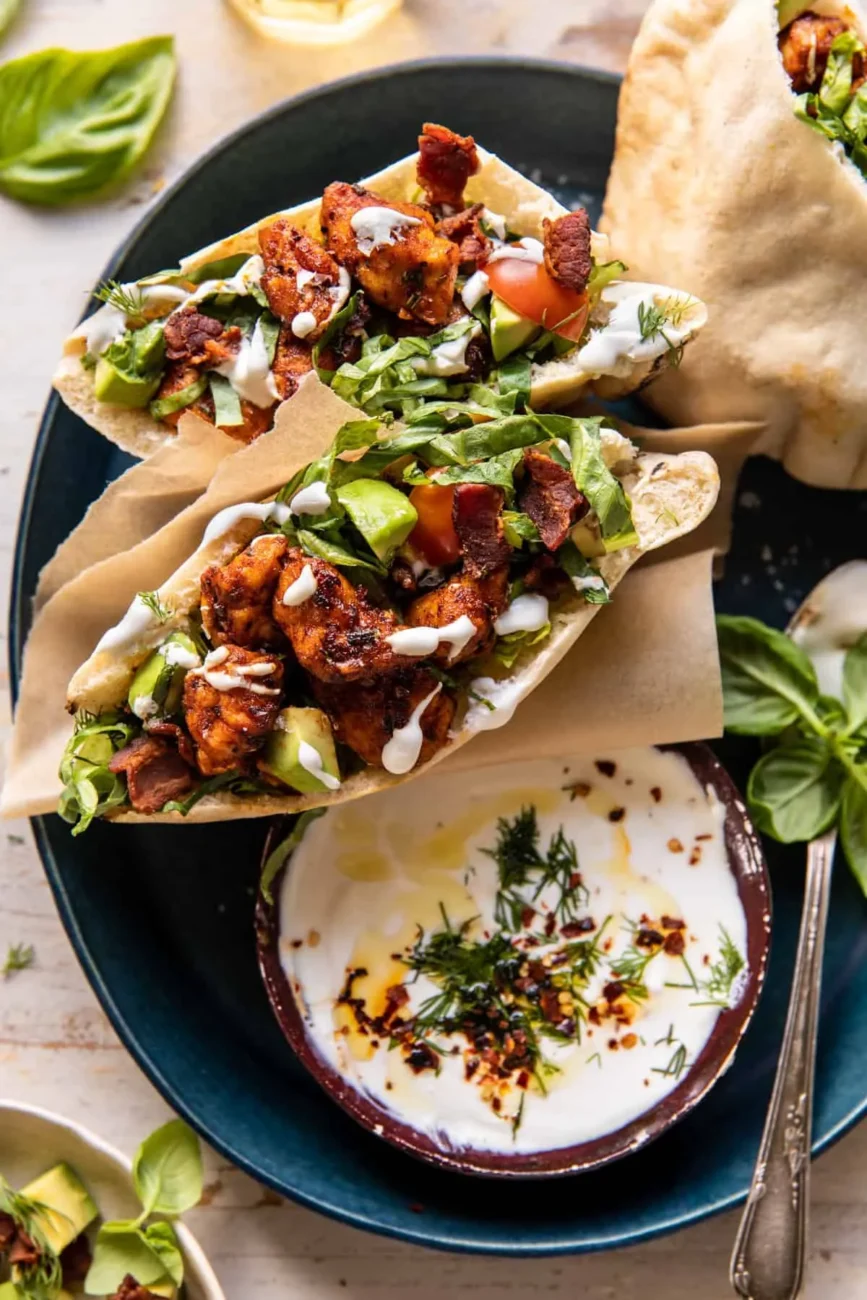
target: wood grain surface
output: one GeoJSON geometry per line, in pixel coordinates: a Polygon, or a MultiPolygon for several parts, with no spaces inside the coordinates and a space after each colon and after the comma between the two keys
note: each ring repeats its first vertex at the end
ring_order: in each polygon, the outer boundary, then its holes
{"type": "MultiPolygon", "coordinates": [[[[253,34],[218,0],[23,0],[22,13],[0,51],[6,58],[50,45],[97,46],[168,30],[177,35],[181,79],[170,119],[144,169],[123,190],[104,202],[56,212],[24,208],[0,197],[4,309],[0,315],[0,564],[4,610],[20,499],[38,419],[62,339],[78,316],[102,265],[157,191],[177,176],[198,153],[257,111],[301,89],[366,67],[431,54],[491,52],[542,55],[616,69],[623,67],[646,0],[408,0],[399,18],[352,46],[321,52],[267,44],[253,34]]],[[[501,1297],[581,1297],[585,1300],[722,1300],[729,1295],[726,1268],[736,1220],[729,1214],[646,1246],[588,1257],[514,1261],[438,1254],[360,1233],[285,1202],[209,1154],[205,1203],[188,1218],[209,1253],[231,1300],[324,1300],[331,1297],[431,1299],[448,1294],[491,1300],[501,1297]]],[[[35,945],[35,967],[0,981],[0,1096],[53,1108],[91,1127],[128,1152],[166,1115],[166,1107],[119,1044],[82,975],[56,914],[27,825],[0,825],[0,955],[11,942],[35,945]]],[[[815,1173],[808,1300],[867,1300],[867,1124],[818,1161],[815,1173]]],[[[3,724],[9,725],[5,645],[2,649],[3,724]]]]}

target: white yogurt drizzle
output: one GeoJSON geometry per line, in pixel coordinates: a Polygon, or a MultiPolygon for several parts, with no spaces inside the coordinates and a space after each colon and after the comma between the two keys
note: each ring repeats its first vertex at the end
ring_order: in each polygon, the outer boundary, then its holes
{"type": "Polygon", "coordinates": [[[291,513],[297,516],[304,515],[318,516],[327,512],[331,505],[331,499],[324,482],[319,480],[299,490],[293,497],[290,503],[291,513]]]}
{"type": "Polygon", "coordinates": [[[539,240],[529,237],[523,237],[520,242],[513,242],[497,245],[486,261],[486,266],[498,261],[507,259],[524,261],[539,264],[544,260],[544,246],[539,240]]]}
{"type": "Polygon", "coordinates": [[[468,615],[463,615],[443,627],[420,626],[403,629],[385,638],[396,654],[410,656],[424,657],[432,654],[436,651],[440,643],[444,641],[450,644],[451,648],[448,661],[453,662],[463,650],[476,633],[476,626],[468,615]]]}
{"type": "Polygon", "coordinates": [[[617,282],[603,290],[600,302],[613,308],[604,326],[593,329],[588,340],[576,355],[581,368],[588,373],[628,376],[636,362],[654,361],[685,342],[701,323],[702,304],[690,295],[658,285],[617,282]],[[643,339],[639,314],[655,308],[662,310],[683,309],[679,323],[665,322],[659,331],[643,339]]]}
{"type": "Polygon", "coordinates": [[[126,613],[119,623],[105,632],[96,647],[96,652],[108,650],[122,650],[130,648],[148,632],[156,621],[154,613],[148,605],[137,595],[131,603],[126,613]]]}
{"type": "Polygon", "coordinates": [[[292,334],[301,339],[305,338],[317,328],[317,318],[313,312],[304,310],[298,313],[292,318],[291,325],[292,334]]]}
{"type": "Polygon", "coordinates": [[[324,770],[322,758],[318,751],[306,741],[300,740],[298,751],[298,761],[300,765],[306,772],[324,785],[327,790],[338,790],[341,785],[340,780],[324,770]]]}
{"type": "Polygon", "coordinates": [[[428,357],[419,356],[412,358],[410,363],[418,374],[445,377],[465,373],[468,369],[466,353],[469,344],[481,331],[481,326],[477,321],[461,335],[455,339],[441,343],[433,348],[428,357]]]}
{"type": "Polygon", "coordinates": [[[404,726],[396,729],[382,750],[382,765],[390,774],[403,775],[411,771],[418,761],[424,739],[420,723],[426,708],[442,689],[442,684],[438,683],[434,690],[422,700],[404,726]]]}
{"type": "Polygon", "coordinates": [[[231,530],[237,524],[246,518],[264,522],[274,520],[280,527],[289,519],[291,511],[286,504],[274,501],[269,503],[243,503],[225,508],[216,514],[206,528],[202,541],[202,546],[207,544],[231,530]]]}
{"type": "Polygon", "coordinates": [[[571,580],[574,589],[579,593],[583,593],[589,590],[605,590],[607,585],[605,579],[600,575],[595,574],[586,576],[576,575],[572,575],[571,580]]]}
{"type": "Polygon", "coordinates": [[[287,588],[282,599],[282,605],[292,607],[297,607],[304,603],[315,594],[317,587],[317,580],[310,565],[305,564],[299,576],[287,588]]]}
{"type": "Polygon", "coordinates": [[[482,698],[472,700],[465,716],[462,729],[475,732],[497,729],[507,724],[511,719],[522,696],[522,688],[520,683],[515,677],[497,681],[490,677],[482,677],[473,680],[470,685],[471,694],[482,698]]]}
{"type": "Polygon", "coordinates": [[[267,687],[248,678],[255,677],[264,677],[273,674],[277,666],[272,663],[258,663],[243,665],[230,665],[235,670],[226,672],[214,671],[228,659],[228,649],[224,646],[211,652],[207,655],[203,666],[193,670],[195,674],[203,677],[212,688],[221,691],[229,691],[237,689],[245,689],[255,694],[275,696],[280,694],[279,689],[267,687]]]}
{"type": "Polygon", "coordinates": [[[184,305],[190,306],[209,297],[221,294],[234,294],[242,296],[249,296],[253,288],[259,285],[264,271],[264,259],[257,254],[248,258],[233,276],[226,279],[208,280],[199,285],[194,292],[185,298],[184,305]]]}
{"type": "Polygon", "coordinates": [[[244,337],[238,350],[217,368],[216,372],[228,379],[239,396],[260,408],[270,407],[280,397],[271,370],[260,317],[257,321],[251,337],[244,337]]]}
{"type": "Polygon", "coordinates": [[[544,595],[536,593],[526,593],[515,598],[508,607],[495,621],[494,628],[498,636],[507,636],[514,633],[540,631],[549,621],[549,601],[544,595]]]}
{"type": "Polygon", "coordinates": [[[368,256],[375,248],[396,243],[398,231],[403,227],[423,224],[420,219],[384,206],[371,206],[360,209],[354,213],[350,220],[351,227],[356,236],[358,249],[362,255],[368,256]]]}
{"type": "Polygon", "coordinates": [[[484,271],[478,270],[469,277],[461,290],[460,296],[464,305],[468,311],[472,311],[481,299],[491,292],[489,282],[489,278],[484,271]]]}
{"type": "Polygon", "coordinates": [[[176,642],[168,642],[160,649],[165,662],[169,667],[182,667],[189,670],[201,666],[202,662],[199,655],[176,642]]]}
{"type": "Polygon", "coordinates": [[[159,711],[159,706],[154,699],[152,695],[141,695],[136,697],[132,704],[132,711],[137,717],[143,721],[155,716],[159,711]]]}
{"type": "Polygon", "coordinates": [[[482,216],[487,226],[493,231],[495,236],[501,241],[505,242],[507,233],[506,218],[501,214],[496,213],[485,207],[482,212],[482,216]]]}

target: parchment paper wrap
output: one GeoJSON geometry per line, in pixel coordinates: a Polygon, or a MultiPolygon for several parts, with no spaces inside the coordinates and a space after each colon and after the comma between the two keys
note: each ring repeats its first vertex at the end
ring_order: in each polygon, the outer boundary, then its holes
{"type": "MultiPolygon", "coordinates": [[[[339,426],[359,414],[321,385],[310,382],[282,408],[273,432],[219,462],[208,490],[150,537],[141,537],[141,516],[130,518],[120,489],[92,507],[105,533],[104,557],[83,572],[75,560],[93,544],[83,524],[63,546],[51,565],[76,575],[43,603],[28,641],[7,777],[0,808],[6,817],[52,812],[61,789],[56,771],[72,725],[65,707],[68,683],[106,629],[121,618],[136,592],[158,588],[197,548],[208,520],[227,504],[264,498],[281,488],[295,465],[305,463],[323,452],[339,426]]],[[[684,556],[651,564],[642,560],[547,682],[538,688],[506,728],[478,737],[447,761],[463,763],[468,768],[520,754],[566,752],[714,735],[721,731],[720,683],[710,589],[710,553],[706,540],[684,556]]],[[[707,445],[708,437],[737,446],[753,429],[735,425],[725,433],[696,429],[652,435],[657,451],[664,435],[678,448],[707,445]]],[[[195,446],[207,457],[211,443],[197,440],[196,417],[187,415],[183,421],[188,473],[195,473],[195,446]]],[[[629,430],[643,440],[646,430],[629,430]]]]}
{"type": "MultiPolygon", "coordinates": [[[[781,459],[789,472],[810,485],[867,488],[867,382],[860,305],[867,295],[867,186],[853,165],[837,157],[829,141],[794,116],[794,99],[778,53],[776,8],[772,0],[654,0],[632,50],[620,99],[615,153],[601,227],[611,237],[613,254],[628,262],[630,279],[665,279],[703,298],[709,309],[709,325],[687,349],[680,369],[663,374],[648,392],[648,401],[675,425],[750,418],[768,426],[756,449],[781,459]]],[[[845,5],[816,2],[810,8],[845,14],[845,5]]]]}

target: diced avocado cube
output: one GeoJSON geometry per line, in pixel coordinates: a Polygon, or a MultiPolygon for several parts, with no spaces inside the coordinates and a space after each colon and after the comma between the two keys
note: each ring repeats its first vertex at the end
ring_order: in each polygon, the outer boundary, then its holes
{"type": "Polygon", "coordinates": [[[337,489],[338,500],[378,558],[385,561],[395,549],[403,543],[412,531],[417,521],[417,511],[404,493],[382,480],[368,479],[357,479],[337,489]]]}
{"type": "Polygon", "coordinates": [[[21,1293],[11,1279],[0,1284],[0,1300],[21,1300],[21,1293]]]}
{"type": "Polygon", "coordinates": [[[512,353],[527,344],[539,334],[541,327],[535,322],[531,321],[512,310],[504,301],[492,295],[490,310],[490,337],[494,359],[498,362],[503,360],[512,353]]]}
{"type": "Polygon", "coordinates": [[[132,332],[132,369],[138,374],[152,373],[162,368],[165,358],[164,323],[158,319],[132,332]]]}
{"type": "Polygon", "coordinates": [[[170,716],[180,709],[186,671],[200,663],[200,658],[190,637],[181,632],[175,632],[143,662],[136,672],[128,692],[129,709],[142,720],[157,716],[170,716]]]}
{"type": "Polygon", "coordinates": [[[39,1225],[50,1248],[58,1254],[80,1235],[97,1217],[98,1209],[86,1188],[74,1170],[67,1163],[60,1163],[21,1189],[21,1194],[43,1207],[38,1214],[39,1225]]]}
{"type": "Polygon", "coordinates": [[[586,524],[579,523],[572,529],[571,536],[572,540],[584,557],[590,559],[603,556],[608,552],[600,535],[586,524]]]}
{"type": "Polygon", "coordinates": [[[178,1292],[177,1286],[171,1281],[156,1283],[149,1283],[146,1289],[151,1295],[160,1297],[166,1300],[177,1300],[178,1292]]]}
{"type": "Polygon", "coordinates": [[[284,784],[301,793],[317,793],[336,788],[340,781],[340,774],[330,722],[326,715],[317,708],[289,707],[280,712],[274,729],[268,736],[258,764],[261,768],[284,784]],[[314,772],[319,763],[330,783],[319,778],[314,772]],[[301,750],[304,744],[318,754],[318,763],[312,754],[301,750]]]}
{"type": "Polygon", "coordinates": [[[134,408],[142,408],[146,406],[160,386],[161,378],[159,374],[143,377],[119,368],[104,355],[98,360],[94,374],[94,393],[97,399],[103,402],[134,408]]]}

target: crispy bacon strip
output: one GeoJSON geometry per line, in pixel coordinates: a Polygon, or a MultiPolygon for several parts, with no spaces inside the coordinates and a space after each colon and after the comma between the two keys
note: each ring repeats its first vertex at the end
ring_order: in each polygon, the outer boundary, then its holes
{"type": "Polygon", "coordinates": [[[216,366],[222,363],[240,343],[240,331],[236,328],[227,329],[221,321],[190,308],[175,312],[165,321],[164,332],[167,358],[172,361],[181,360],[190,365],[207,365],[216,366]]]}
{"type": "Polygon", "coordinates": [[[573,524],[588,511],[589,505],[585,496],[578,490],[569,471],[548,456],[532,448],[524,450],[524,467],[527,473],[527,480],[519,495],[519,507],[536,525],[543,543],[549,551],[556,551],[565,541],[573,524]]]}
{"type": "Polygon", "coordinates": [[[148,735],[139,737],[113,756],[109,764],[111,772],[125,775],[130,802],[135,811],[146,814],[156,813],[168,802],[188,792],[193,784],[193,774],[178,750],[164,739],[148,735]]]}
{"type": "Polygon", "coordinates": [[[582,208],[551,221],[546,218],[543,222],[544,263],[547,271],[559,284],[580,293],[585,291],[592,270],[591,235],[588,213],[582,208]]]}
{"type": "Polygon", "coordinates": [[[419,141],[419,156],[417,175],[419,183],[426,192],[430,207],[448,207],[456,212],[464,206],[464,190],[469,178],[479,170],[479,160],[473,136],[462,137],[444,126],[425,122],[419,141]]]}
{"type": "Polygon", "coordinates": [[[464,572],[471,577],[480,578],[489,576],[496,570],[507,566],[512,549],[504,538],[502,519],[504,493],[500,488],[484,484],[465,483],[456,485],[452,511],[454,527],[461,544],[464,572]]]}
{"type": "Polygon", "coordinates": [[[477,203],[452,216],[445,217],[437,223],[436,231],[458,245],[462,269],[467,269],[486,259],[492,248],[492,243],[481,227],[484,204],[477,203]]]}

